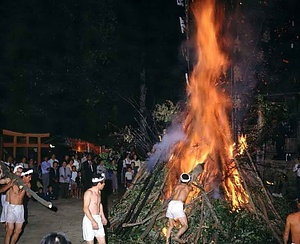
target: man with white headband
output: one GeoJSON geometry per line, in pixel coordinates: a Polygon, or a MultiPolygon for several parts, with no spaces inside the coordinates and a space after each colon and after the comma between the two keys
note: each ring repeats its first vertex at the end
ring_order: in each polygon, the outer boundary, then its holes
{"type": "MultiPolygon", "coordinates": [[[[6,186],[1,187],[0,193],[1,191],[2,195],[2,200],[1,198],[2,204],[2,209],[1,218],[1,223],[3,223],[5,229],[6,227],[7,210],[8,208],[9,202],[8,198],[8,194],[6,194],[8,191],[13,185],[13,181],[10,181],[10,183],[5,185],[6,186]]],[[[14,167],[13,172],[15,175],[20,177],[23,170],[23,169],[22,165],[18,165],[14,167]]]]}
{"type": "Polygon", "coordinates": [[[84,203],[83,210],[85,214],[83,221],[82,227],[83,231],[83,238],[87,244],[94,244],[94,238],[96,238],[99,244],[106,244],[105,238],[105,234],[103,226],[107,224],[107,220],[105,216],[103,211],[103,207],[101,201],[101,192],[105,185],[105,174],[103,173],[96,177],[92,178],[92,182],[93,186],[87,190],[84,194],[84,203]]]}
{"type": "MultiPolygon", "coordinates": [[[[30,194],[23,189],[16,185],[12,185],[9,189],[7,193],[7,200],[9,203],[7,208],[6,223],[6,229],[5,244],[9,244],[8,243],[12,244],[16,243],[22,230],[22,228],[24,221],[24,211],[23,200],[26,193],[28,197],[31,197],[30,194]]],[[[29,174],[24,174],[23,170],[23,167],[18,167],[21,165],[19,165],[15,167],[13,172],[17,175],[23,178],[24,184],[26,184],[26,186],[30,188],[31,187],[30,180],[26,182],[24,178],[30,176],[30,172],[29,174]]],[[[29,170],[25,170],[29,172],[31,171],[29,170]]]]}
{"type": "Polygon", "coordinates": [[[190,191],[192,191],[192,187],[188,184],[191,180],[191,176],[190,175],[186,173],[182,173],[180,177],[180,183],[177,185],[175,187],[171,197],[172,200],[169,202],[166,214],[166,216],[169,220],[169,224],[166,235],[166,244],[169,244],[171,233],[174,226],[175,221],[179,221],[181,225],[181,227],[176,235],[172,240],[177,242],[180,243],[186,243],[184,240],[180,239],[180,238],[184,232],[188,229],[188,224],[186,215],[183,209],[184,208],[184,204],[187,198],[190,191]]]}

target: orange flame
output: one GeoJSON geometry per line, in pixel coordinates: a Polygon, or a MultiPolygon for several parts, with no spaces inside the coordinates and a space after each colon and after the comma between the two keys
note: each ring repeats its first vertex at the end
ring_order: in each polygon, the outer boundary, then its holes
{"type": "Polygon", "coordinates": [[[167,227],[163,227],[162,231],[161,229],[161,233],[165,238],[167,234],[167,227]]]}
{"type": "Polygon", "coordinates": [[[247,142],[247,137],[246,135],[242,135],[240,136],[239,136],[238,140],[239,154],[242,155],[243,155],[245,151],[248,147],[247,142]]]}
{"type": "MultiPolygon", "coordinates": [[[[219,185],[223,187],[225,198],[232,202],[233,207],[238,207],[247,202],[248,197],[242,185],[238,171],[232,157],[233,144],[228,116],[229,109],[231,108],[231,102],[220,86],[220,80],[228,64],[227,59],[219,46],[217,33],[221,22],[216,21],[216,12],[214,0],[202,0],[194,4],[192,8],[197,28],[196,41],[198,52],[198,60],[189,79],[190,82],[187,88],[187,92],[189,96],[187,114],[186,118],[183,125],[183,129],[188,139],[180,142],[174,147],[172,160],[168,161],[168,170],[166,192],[166,198],[170,197],[174,185],[177,184],[179,177],[182,172],[190,172],[199,164],[204,164],[204,169],[202,175],[197,177],[201,184],[205,185],[205,190],[219,189],[219,185]]],[[[195,196],[195,191],[191,193],[195,196]]],[[[189,199],[193,198],[189,195],[189,199]]]]}

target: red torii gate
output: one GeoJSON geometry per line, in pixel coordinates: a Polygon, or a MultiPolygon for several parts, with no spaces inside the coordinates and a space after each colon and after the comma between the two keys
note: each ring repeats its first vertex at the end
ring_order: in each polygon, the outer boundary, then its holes
{"type": "Polygon", "coordinates": [[[41,148],[49,148],[50,144],[42,144],[41,139],[42,138],[48,138],[50,135],[50,133],[21,133],[3,129],[3,136],[9,136],[13,137],[13,142],[7,142],[3,141],[2,143],[2,147],[0,151],[0,157],[2,160],[3,148],[13,148],[13,157],[15,158],[16,156],[17,148],[26,148],[26,157],[28,157],[28,148],[37,148],[37,162],[40,163],[41,161],[41,148]],[[23,142],[19,142],[18,144],[18,137],[26,138],[25,139],[25,143],[23,142]],[[36,138],[37,143],[30,143],[30,138],[36,138]]]}

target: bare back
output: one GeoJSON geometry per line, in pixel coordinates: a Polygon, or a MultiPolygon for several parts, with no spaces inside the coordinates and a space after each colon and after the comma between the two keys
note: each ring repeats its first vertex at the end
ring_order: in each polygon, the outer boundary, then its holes
{"type": "Polygon", "coordinates": [[[286,221],[285,234],[288,235],[290,231],[291,232],[292,240],[292,242],[296,244],[300,244],[300,212],[295,212],[297,213],[293,213],[288,216],[286,221]]]}
{"type": "Polygon", "coordinates": [[[192,187],[187,184],[183,183],[179,183],[181,184],[176,185],[173,193],[174,195],[172,199],[173,200],[178,200],[183,202],[184,204],[186,200],[190,191],[192,190],[192,187]]]}

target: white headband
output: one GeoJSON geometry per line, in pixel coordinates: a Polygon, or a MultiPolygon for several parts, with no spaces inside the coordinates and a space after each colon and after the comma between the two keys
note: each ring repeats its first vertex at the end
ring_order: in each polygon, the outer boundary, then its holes
{"type": "Polygon", "coordinates": [[[105,180],[105,174],[103,173],[101,173],[99,177],[98,179],[98,177],[94,178],[92,178],[92,182],[95,183],[97,183],[105,180]]]}
{"type": "Polygon", "coordinates": [[[25,172],[23,172],[22,171],[21,176],[25,176],[33,173],[33,169],[31,169],[25,172]]]}
{"type": "Polygon", "coordinates": [[[100,182],[104,180],[104,178],[92,178],[92,182],[95,183],[96,183],[100,182]]]}
{"type": "Polygon", "coordinates": [[[182,173],[180,177],[180,181],[184,183],[186,183],[190,181],[191,180],[191,176],[190,175],[186,173],[182,173]]]}
{"type": "Polygon", "coordinates": [[[22,165],[19,165],[15,166],[15,167],[13,171],[13,173],[16,173],[18,169],[19,168],[23,169],[23,166],[22,165]]]}

